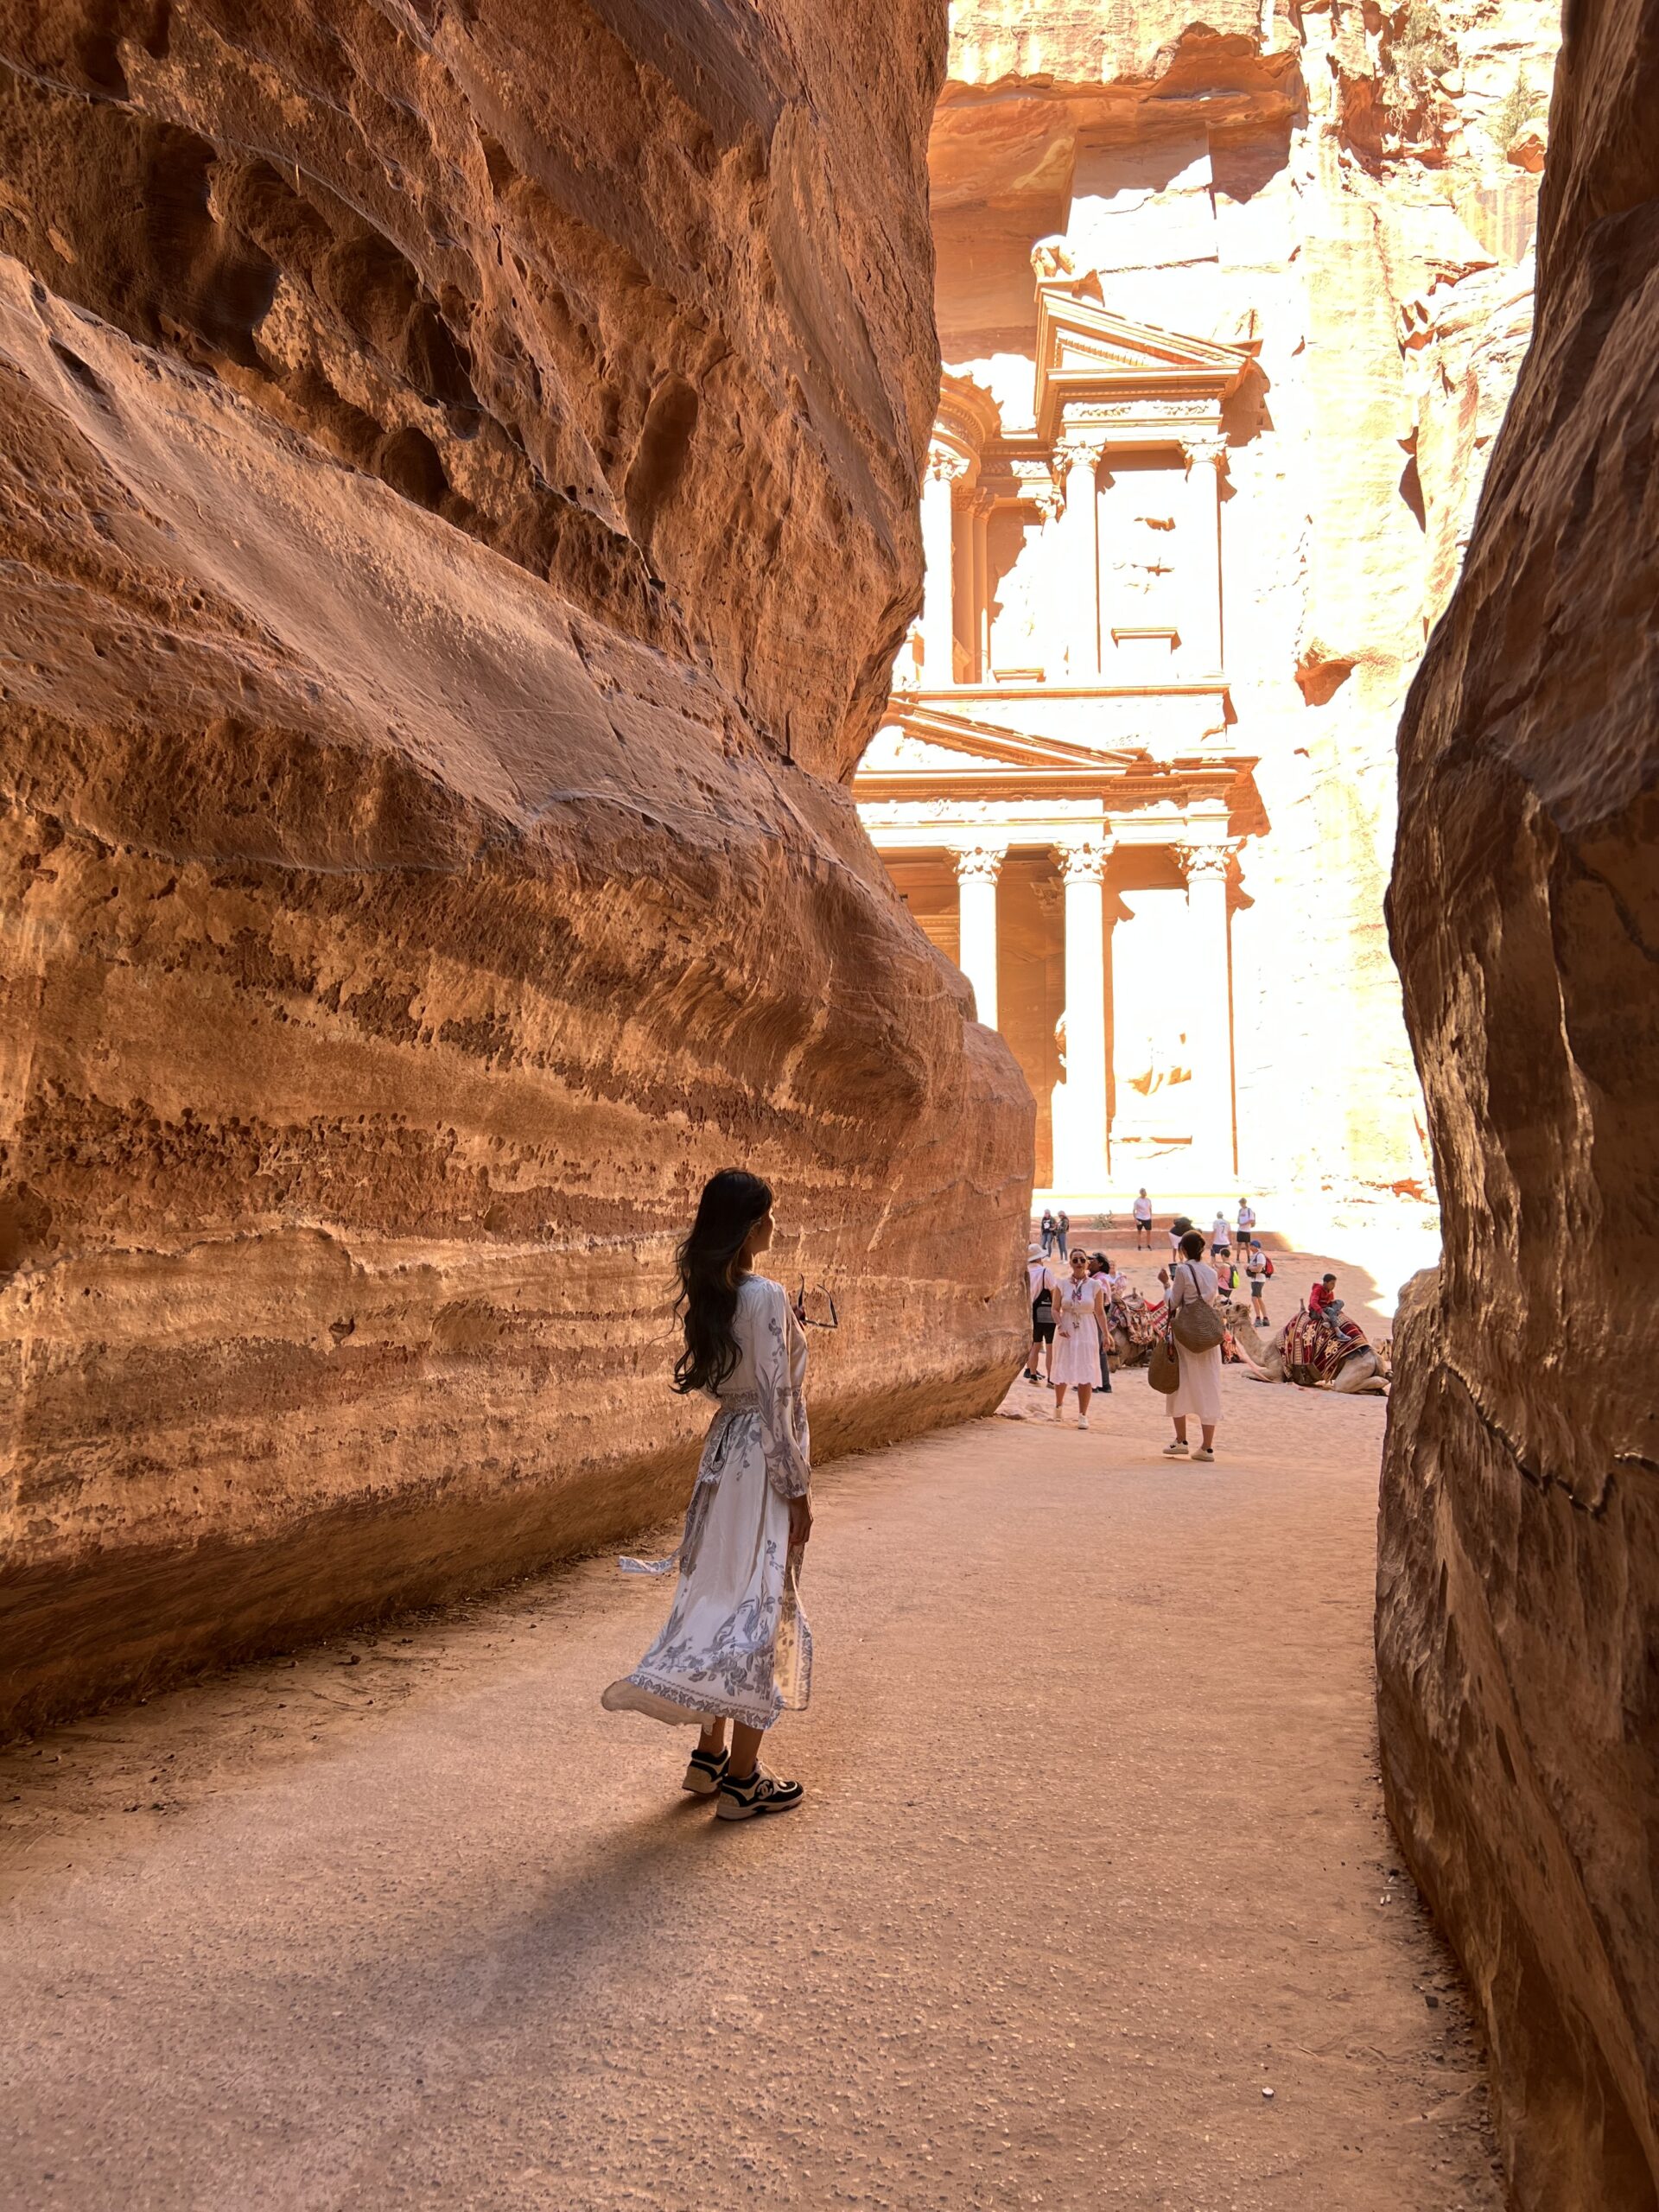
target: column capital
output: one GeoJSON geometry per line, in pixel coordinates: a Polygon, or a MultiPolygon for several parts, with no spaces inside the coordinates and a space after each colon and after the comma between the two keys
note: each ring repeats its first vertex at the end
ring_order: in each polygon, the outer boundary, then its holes
{"type": "Polygon", "coordinates": [[[1084,882],[1102,883],[1116,841],[1109,835],[1096,838],[1082,840],[1053,849],[1063,880],[1068,885],[1084,882]]]}
{"type": "Polygon", "coordinates": [[[1188,884],[1205,878],[1218,878],[1225,881],[1231,859],[1237,848],[1237,841],[1224,839],[1211,841],[1177,841],[1172,848],[1188,884]]]}
{"type": "Polygon", "coordinates": [[[950,849],[950,857],[958,882],[978,880],[994,883],[997,880],[1008,849],[1007,844],[991,842],[950,849]]]}
{"type": "Polygon", "coordinates": [[[925,470],[927,480],[934,481],[944,481],[954,486],[967,479],[971,465],[968,457],[944,444],[935,442],[930,445],[925,470]]]}
{"type": "Polygon", "coordinates": [[[1055,454],[1062,461],[1067,475],[1077,467],[1086,467],[1091,470],[1097,467],[1109,442],[1108,434],[1103,429],[1068,426],[1063,428],[1055,443],[1055,454]]]}
{"type": "Polygon", "coordinates": [[[1224,474],[1229,448],[1225,437],[1219,430],[1191,432],[1181,439],[1181,448],[1186,469],[1189,474],[1198,466],[1208,463],[1224,474]]]}
{"type": "Polygon", "coordinates": [[[1030,500],[1037,508],[1045,525],[1053,524],[1065,508],[1065,494],[1060,486],[1051,480],[1031,487],[1029,493],[1030,500]]]}

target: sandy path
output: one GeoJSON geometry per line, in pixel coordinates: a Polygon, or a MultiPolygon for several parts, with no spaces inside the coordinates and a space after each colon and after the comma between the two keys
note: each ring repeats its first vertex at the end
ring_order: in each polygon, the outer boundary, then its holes
{"type": "Polygon", "coordinates": [[[599,1713],[596,1693],[648,1640],[662,1594],[591,1564],[459,1614],[256,1669],[59,1734],[0,1760],[0,1808],[14,1826],[2,1953],[0,2201],[9,2208],[345,2208],[802,2206],[1160,2208],[1160,2212],[1497,2212],[1483,2085],[1460,1993],[1394,1853],[1379,1811],[1370,1699],[1369,1620],[1380,1405],[1255,1386],[1229,1372],[1223,1463],[1205,1469],[1160,1462],[1160,1403],[1128,1376],[1092,1431],[994,1420],[826,1471],[807,1593],[821,1656],[817,1705],[775,1740],[813,1795],[787,1821],[725,1827],[676,1789],[682,1738],[599,1713]]]}

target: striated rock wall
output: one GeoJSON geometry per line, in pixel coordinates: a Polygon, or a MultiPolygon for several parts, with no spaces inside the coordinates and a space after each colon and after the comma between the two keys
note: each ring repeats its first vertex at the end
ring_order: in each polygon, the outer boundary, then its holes
{"type": "Polygon", "coordinates": [[[1659,17],[1649,0],[1586,0],[1573,10],[1551,118],[1540,238],[1537,335],[1495,448],[1463,577],[1412,690],[1402,730],[1400,839],[1391,901],[1392,936],[1426,1090],[1444,1212],[1444,1264],[1414,1285],[1396,1354],[1382,1499],[1377,1643],[1383,1765],[1391,1812],[1415,1872],[1460,1952],[1486,2015],[1514,2202],[1522,2212],[1650,2212],[1659,2202],[1659,1195],[1652,1161],[1659,1062],[1659,140],[1653,129],[1659,17]]]}
{"type": "Polygon", "coordinates": [[[1061,232],[1077,269],[1096,269],[1106,304],[1151,325],[1256,347],[1259,373],[1231,409],[1223,524],[1224,659],[1236,715],[1229,745],[1254,755],[1269,826],[1240,853],[1243,893],[1231,925],[1238,1149],[1243,1183],[1279,1210],[1365,1205],[1421,1213],[1433,1198],[1424,1122],[1382,914],[1395,828],[1393,741],[1404,693],[1456,575],[1489,450],[1530,331],[1532,221],[1558,29],[1554,0],[1415,0],[1390,12],[1344,0],[1205,10],[1080,0],[959,0],[931,148],[943,356],[1011,411],[1028,404],[1034,324],[1027,257],[1036,238],[1061,232]]]}
{"type": "Polygon", "coordinates": [[[844,793],[920,590],[916,475],[936,393],[923,146],[944,44],[934,0],[819,10],[792,0],[725,7],[213,0],[0,6],[0,1723],[27,1720],[216,1656],[523,1568],[668,1510],[682,1488],[700,1416],[668,1393],[670,1249],[706,1172],[740,1160],[779,1186],[778,1273],[832,1288],[842,1326],[812,1338],[818,1448],[841,1449],[990,1405],[1019,1355],[1032,1107],[1012,1061],[894,899],[844,793]]]}

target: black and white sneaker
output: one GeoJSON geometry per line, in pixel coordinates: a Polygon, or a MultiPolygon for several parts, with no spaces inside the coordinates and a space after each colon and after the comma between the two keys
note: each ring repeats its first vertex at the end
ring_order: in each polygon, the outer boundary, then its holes
{"type": "Polygon", "coordinates": [[[704,1797],[715,1796],[729,1765],[729,1751],[723,1749],[716,1755],[696,1750],[692,1753],[681,1784],[683,1790],[704,1797]]]}
{"type": "Polygon", "coordinates": [[[745,1780],[735,1780],[728,1772],[720,1780],[716,1818],[733,1821],[787,1811],[799,1805],[805,1793],[799,1782],[782,1780],[768,1774],[758,1764],[753,1775],[745,1780]]]}

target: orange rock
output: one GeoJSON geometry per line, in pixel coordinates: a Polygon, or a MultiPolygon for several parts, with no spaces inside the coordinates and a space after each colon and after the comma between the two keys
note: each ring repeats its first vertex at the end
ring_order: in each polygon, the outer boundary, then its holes
{"type": "Polygon", "coordinates": [[[965,987],[912,928],[858,828],[845,790],[920,591],[916,481],[936,394],[923,146],[943,57],[943,12],[927,2],[654,12],[632,41],[581,12],[480,0],[464,10],[339,0],[269,12],[183,0],[126,39],[73,1],[2,30],[8,182],[0,209],[0,474],[5,897],[0,907],[0,1396],[7,1487],[0,1667],[15,1719],[607,1541],[674,1504],[700,1414],[669,1395],[671,1248],[707,1172],[738,1159],[777,1185],[779,1274],[830,1281],[842,1325],[814,1342],[819,1448],[840,1449],[995,1404],[1020,1356],[1032,1105],[1001,1042],[967,1021],[965,987]]]}
{"type": "Polygon", "coordinates": [[[1659,524],[1652,461],[1659,435],[1659,149],[1643,62],[1659,30],[1651,0],[1596,0],[1572,14],[1557,82],[1539,253],[1537,334],[1493,454],[1464,572],[1414,687],[1402,730],[1400,836],[1390,919],[1440,1168],[1446,1255],[1438,1275],[1418,1278],[1399,1334],[1382,1499],[1377,1649],[1383,1767],[1395,1826],[1485,2011],[1512,2202],[1526,2212],[1599,2212],[1659,2204],[1659,1537],[1653,1379],[1659,1351],[1659,1216],[1651,1168],[1658,1053],[1654,785],[1659,755],[1659,524]]]}

